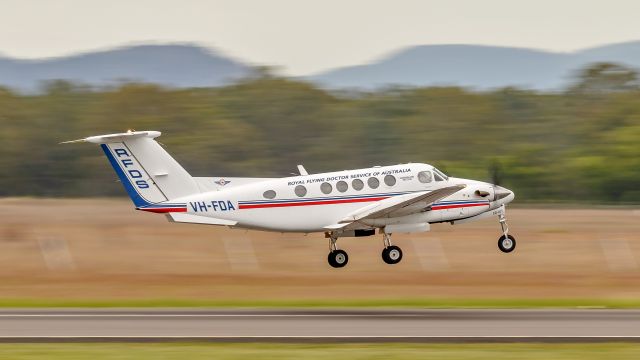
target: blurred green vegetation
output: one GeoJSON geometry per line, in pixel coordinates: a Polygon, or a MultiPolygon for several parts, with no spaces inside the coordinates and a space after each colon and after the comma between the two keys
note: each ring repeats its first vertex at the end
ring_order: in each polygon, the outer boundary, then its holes
{"type": "Polygon", "coordinates": [[[506,359],[539,360],[555,359],[560,360],[584,360],[610,358],[619,360],[636,359],[640,356],[640,344],[616,342],[596,344],[575,343],[571,344],[545,344],[535,343],[506,344],[445,344],[351,343],[343,344],[333,343],[311,344],[221,343],[179,343],[145,344],[119,343],[47,344],[0,344],[0,351],[6,358],[15,360],[30,359],[95,359],[134,359],[138,360],[153,359],[282,359],[412,359],[438,359],[443,360],[466,359],[488,359],[495,360],[506,359]]]}
{"type": "Polygon", "coordinates": [[[454,87],[413,88],[387,88],[372,92],[349,91],[329,92],[304,82],[272,76],[263,71],[234,85],[221,88],[169,89],[150,84],[123,84],[117,87],[98,89],[62,81],[47,83],[39,95],[24,95],[0,87],[0,167],[0,196],[107,196],[124,194],[100,149],[89,145],[57,145],[61,141],[130,129],[163,131],[165,135],[158,139],[193,176],[286,176],[295,171],[295,165],[302,163],[312,172],[317,172],[410,162],[425,162],[438,166],[451,175],[490,181],[497,177],[503,185],[514,190],[520,202],[640,203],[640,90],[635,71],[613,64],[596,64],[576,73],[573,85],[563,92],[544,93],[508,88],[483,93],[454,87]]]}

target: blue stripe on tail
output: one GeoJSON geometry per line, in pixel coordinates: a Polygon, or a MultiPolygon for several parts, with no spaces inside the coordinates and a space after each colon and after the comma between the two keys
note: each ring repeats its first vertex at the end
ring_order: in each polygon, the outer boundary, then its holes
{"type": "Polygon", "coordinates": [[[125,189],[136,207],[142,207],[147,206],[152,204],[142,198],[140,194],[135,189],[115,158],[106,144],[101,144],[101,147],[113,168],[117,174],[125,189]]]}

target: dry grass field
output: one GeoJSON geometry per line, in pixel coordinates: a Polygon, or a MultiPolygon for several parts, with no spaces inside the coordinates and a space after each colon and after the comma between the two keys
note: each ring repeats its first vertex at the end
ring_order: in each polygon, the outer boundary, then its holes
{"type": "Polygon", "coordinates": [[[322,234],[285,234],[238,230],[209,226],[168,223],[162,215],[135,211],[126,199],[55,200],[54,199],[0,199],[0,299],[101,299],[105,300],[190,299],[226,300],[243,299],[274,301],[291,299],[302,300],[477,299],[640,299],[640,211],[631,209],[509,209],[508,215],[512,232],[518,239],[517,251],[509,255],[500,253],[496,246],[499,230],[497,219],[453,226],[446,224],[434,225],[431,233],[394,235],[394,242],[405,250],[403,262],[391,267],[380,260],[381,236],[341,239],[338,244],[350,253],[350,262],[345,269],[332,269],[326,263],[328,245],[322,234]]]}

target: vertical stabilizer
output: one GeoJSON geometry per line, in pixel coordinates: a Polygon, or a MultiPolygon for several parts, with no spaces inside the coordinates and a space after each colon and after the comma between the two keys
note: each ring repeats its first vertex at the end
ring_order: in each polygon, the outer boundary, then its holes
{"type": "Polygon", "coordinates": [[[124,186],[127,192],[137,208],[143,208],[147,207],[158,208],[156,204],[165,203],[163,208],[170,209],[166,206],[185,206],[181,204],[169,204],[172,200],[197,193],[199,190],[196,182],[185,169],[168,154],[155,140],[162,133],[155,131],[132,131],[126,133],[94,136],[75,141],[90,142],[100,144],[104,152],[124,186]]]}

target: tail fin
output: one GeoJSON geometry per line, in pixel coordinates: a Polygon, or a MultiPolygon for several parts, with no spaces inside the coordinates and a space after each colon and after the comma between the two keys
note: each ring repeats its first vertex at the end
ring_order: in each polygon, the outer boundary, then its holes
{"type": "Polygon", "coordinates": [[[185,204],[171,204],[172,200],[200,192],[196,182],[185,169],[168,154],[154,139],[162,134],[157,131],[131,131],[124,133],[94,136],[69,142],[87,142],[100,144],[104,152],[137,209],[159,212],[173,212],[186,210],[185,204]]]}

